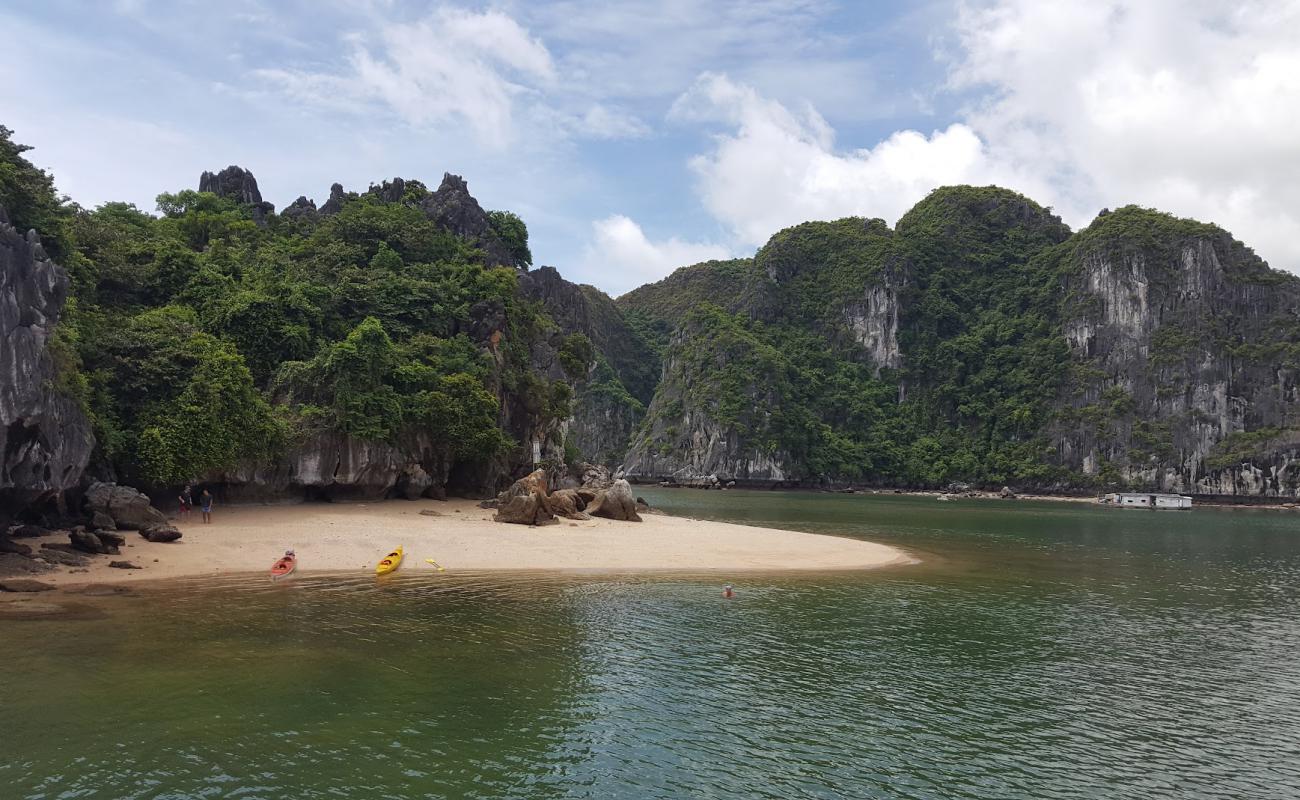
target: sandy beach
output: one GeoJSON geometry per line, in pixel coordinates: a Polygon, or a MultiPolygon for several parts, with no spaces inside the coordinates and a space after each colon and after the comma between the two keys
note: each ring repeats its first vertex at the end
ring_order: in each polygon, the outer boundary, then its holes
{"type": "MultiPolygon", "coordinates": [[[[121,556],[96,556],[86,572],[59,571],[39,576],[39,580],[60,585],[80,583],[131,583],[172,578],[266,571],[284,549],[296,550],[301,572],[338,571],[372,571],[376,562],[398,544],[405,548],[404,570],[434,571],[424,560],[431,557],[447,570],[659,571],[767,571],[868,569],[916,561],[898,548],[852,539],[652,514],[639,523],[597,519],[534,527],[497,523],[473,501],[393,500],[372,503],[218,507],[209,526],[201,523],[197,515],[176,525],[185,535],[178,543],[154,544],[129,531],[121,556]],[[129,570],[108,567],[110,560],[129,560],[143,569],[129,570]]],[[[35,547],[45,540],[24,540],[35,547]]]]}

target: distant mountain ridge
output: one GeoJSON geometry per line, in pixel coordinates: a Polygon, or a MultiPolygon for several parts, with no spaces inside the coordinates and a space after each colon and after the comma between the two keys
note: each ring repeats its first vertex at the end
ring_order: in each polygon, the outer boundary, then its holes
{"type": "Polygon", "coordinates": [[[850,219],[807,223],[779,232],[751,259],[688,267],[617,299],[620,309],[658,337],[665,373],[623,467],[638,480],[690,480],[710,475],[753,485],[866,485],[936,487],[956,482],[1072,490],[1130,487],[1222,495],[1295,496],[1300,485],[1296,376],[1300,361],[1300,278],[1269,269],[1255,254],[1220,228],[1135,207],[1106,212],[1075,234],[1048,210],[1016,193],[994,187],[946,187],[935,191],[890,228],[881,220],[850,219]]]}
{"type": "Polygon", "coordinates": [[[751,258],[695,264],[616,299],[531,262],[526,226],[515,214],[482,209],[462,178],[448,173],[435,191],[416,180],[395,178],[355,193],[335,183],[323,205],[301,196],[278,214],[262,199],[252,172],[235,166],[200,176],[201,190],[159,195],[159,217],[116,202],[88,212],[57,197],[51,177],[32,166],[0,127],[0,206],[10,221],[0,255],[12,326],[4,351],[10,364],[0,507],[52,501],[96,478],[125,480],[156,491],[202,479],[228,499],[409,497],[491,493],[536,465],[599,461],[642,481],[736,482],[741,485],[942,487],[954,482],[1063,491],[1140,488],[1247,497],[1295,497],[1300,489],[1300,278],[1270,269],[1248,248],[1217,227],[1131,206],[1104,213],[1078,233],[1028,197],[997,187],[938,188],[891,227],[878,218],[809,222],[779,232],[751,258]]]}

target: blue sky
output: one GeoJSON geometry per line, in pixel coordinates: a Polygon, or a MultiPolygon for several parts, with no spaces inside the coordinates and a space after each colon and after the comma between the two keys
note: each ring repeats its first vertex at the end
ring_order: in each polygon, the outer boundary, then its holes
{"type": "Polygon", "coordinates": [[[485,207],[513,209],[529,223],[535,260],[616,294],[704,258],[749,254],[779,228],[805,220],[853,215],[896,218],[935,186],[961,182],[1009,185],[1054,208],[1074,227],[1085,225],[1101,208],[1137,203],[1223,224],[1278,268],[1300,270],[1300,15],[1298,0],[1253,0],[1231,5],[1203,0],[838,2],[635,2],[473,3],[232,0],[226,3],[125,1],[99,3],[9,0],[0,9],[8,49],[0,52],[0,117],[72,198],[85,205],[123,199],[149,210],[157,193],[196,186],[199,172],[235,163],[253,170],[266,198],[281,208],[302,193],[322,203],[334,180],[354,190],[396,175],[436,184],[445,170],[462,174],[485,207]]]}

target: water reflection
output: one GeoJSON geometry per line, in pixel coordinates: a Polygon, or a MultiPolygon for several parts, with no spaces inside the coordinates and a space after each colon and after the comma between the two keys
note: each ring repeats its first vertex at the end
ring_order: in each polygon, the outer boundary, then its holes
{"type": "Polygon", "coordinates": [[[685,493],[664,494],[651,502],[688,508],[694,514],[862,535],[944,555],[917,568],[821,576],[749,576],[738,582],[736,600],[722,600],[719,577],[446,573],[375,578],[301,575],[293,582],[195,581],[179,588],[101,599],[108,621],[13,622],[0,625],[7,675],[31,676],[0,705],[7,760],[0,761],[0,782],[16,797],[756,797],[1060,798],[1087,797],[1284,797],[1300,795],[1300,546],[1288,516],[1197,512],[1175,517],[1054,505],[936,504],[912,498],[874,498],[685,493]]]}

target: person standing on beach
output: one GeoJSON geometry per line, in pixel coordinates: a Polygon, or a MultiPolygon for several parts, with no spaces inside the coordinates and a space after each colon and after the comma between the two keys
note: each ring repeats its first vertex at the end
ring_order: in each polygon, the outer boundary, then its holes
{"type": "Polygon", "coordinates": [[[182,522],[187,519],[192,510],[193,502],[192,487],[187,484],[178,497],[179,503],[179,510],[182,522]]]}
{"type": "Polygon", "coordinates": [[[211,523],[211,512],[213,500],[213,496],[206,487],[202,492],[200,497],[202,517],[204,524],[211,523]]]}

